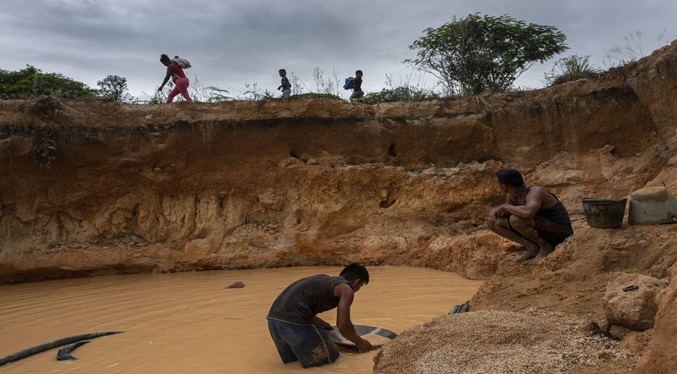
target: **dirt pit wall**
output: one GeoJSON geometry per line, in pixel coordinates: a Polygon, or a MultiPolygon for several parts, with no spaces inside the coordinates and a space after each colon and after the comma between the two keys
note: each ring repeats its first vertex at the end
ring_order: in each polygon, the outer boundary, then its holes
{"type": "Polygon", "coordinates": [[[67,102],[50,99],[0,102],[0,281],[15,281],[77,275],[347,263],[354,260],[370,264],[429,266],[449,270],[474,279],[486,279],[495,272],[508,244],[483,230],[488,209],[502,201],[494,181],[494,172],[507,165],[522,170],[530,184],[540,184],[556,193],[573,214],[582,214],[581,197],[623,198],[633,190],[653,183],[674,186],[675,150],[674,103],[653,104],[655,99],[675,93],[675,49],[666,48],[650,62],[642,62],[594,81],[582,80],[538,91],[480,97],[373,105],[321,100],[272,100],[263,102],[189,103],[144,106],[82,101],[67,102]]]}

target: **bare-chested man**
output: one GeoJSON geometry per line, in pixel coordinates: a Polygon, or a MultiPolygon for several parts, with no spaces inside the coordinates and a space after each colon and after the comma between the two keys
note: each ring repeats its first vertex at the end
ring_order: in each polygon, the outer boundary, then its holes
{"type": "Polygon", "coordinates": [[[330,364],[336,361],[340,354],[330,341],[328,335],[324,330],[333,330],[332,325],[318,317],[317,314],[337,307],[337,327],[342,336],[354,343],[360,352],[366,352],[373,348],[370,342],[358,335],[350,318],[350,310],[356,293],[369,282],[369,273],[365,267],[357,263],[351,263],[342,270],[338,277],[319,274],[301,279],[288,286],[277,298],[271,307],[267,317],[269,330],[274,343],[283,362],[300,361],[303,368],[330,364]]]}
{"type": "Polygon", "coordinates": [[[556,196],[541,187],[526,185],[520,172],[514,169],[506,168],[497,172],[498,183],[502,191],[506,193],[506,203],[492,209],[487,220],[489,229],[501,236],[522,245],[527,249],[524,254],[514,259],[514,261],[523,261],[531,259],[536,263],[549,254],[553,252],[555,247],[574,233],[568,213],[563,205],[556,196]]]}

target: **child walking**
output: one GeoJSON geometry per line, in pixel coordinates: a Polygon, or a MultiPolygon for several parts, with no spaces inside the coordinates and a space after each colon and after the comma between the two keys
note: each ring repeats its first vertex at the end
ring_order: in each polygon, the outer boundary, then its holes
{"type": "Polygon", "coordinates": [[[282,98],[286,98],[290,97],[291,93],[291,85],[287,77],[286,76],[286,70],[284,69],[279,69],[279,74],[281,78],[281,84],[278,88],[278,90],[282,90],[282,98]]]}
{"type": "Polygon", "coordinates": [[[350,82],[349,87],[353,89],[353,94],[350,96],[350,100],[353,100],[361,98],[365,95],[361,88],[363,72],[361,70],[357,70],[355,73],[355,78],[350,82]]]}

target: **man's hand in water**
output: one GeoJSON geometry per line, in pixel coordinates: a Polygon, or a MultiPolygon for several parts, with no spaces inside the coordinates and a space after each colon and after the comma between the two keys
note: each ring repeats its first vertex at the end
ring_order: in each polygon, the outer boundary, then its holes
{"type": "Polygon", "coordinates": [[[361,339],[361,340],[356,346],[359,352],[366,352],[372,350],[373,348],[372,344],[368,341],[364,339],[361,339]]]}

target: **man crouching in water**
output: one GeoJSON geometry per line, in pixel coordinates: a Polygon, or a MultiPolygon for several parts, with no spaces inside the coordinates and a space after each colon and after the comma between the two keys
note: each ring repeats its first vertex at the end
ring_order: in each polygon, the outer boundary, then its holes
{"type": "Polygon", "coordinates": [[[528,250],[523,254],[512,261],[522,261],[533,259],[532,263],[537,263],[543,258],[553,252],[555,247],[573,234],[570,218],[566,209],[556,196],[541,187],[526,185],[520,172],[514,169],[508,168],[496,172],[498,183],[502,191],[506,193],[506,203],[491,210],[487,222],[489,229],[501,236],[522,245],[528,250]]]}
{"type": "Polygon", "coordinates": [[[369,274],[365,267],[356,263],[351,263],[342,270],[339,276],[331,276],[320,274],[301,279],[288,286],[277,298],[271,307],[267,317],[269,330],[283,363],[299,360],[303,368],[323,365],[335,362],[339,355],[324,329],[332,331],[332,325],[317,317],[317,314],[337,307],[337,319],[336,324],[342,336],[354,343],[361,353],[372,349],[371,343],[358,335],[350,318],[350,309],[356,292],[369,282],[369,274]]]}

